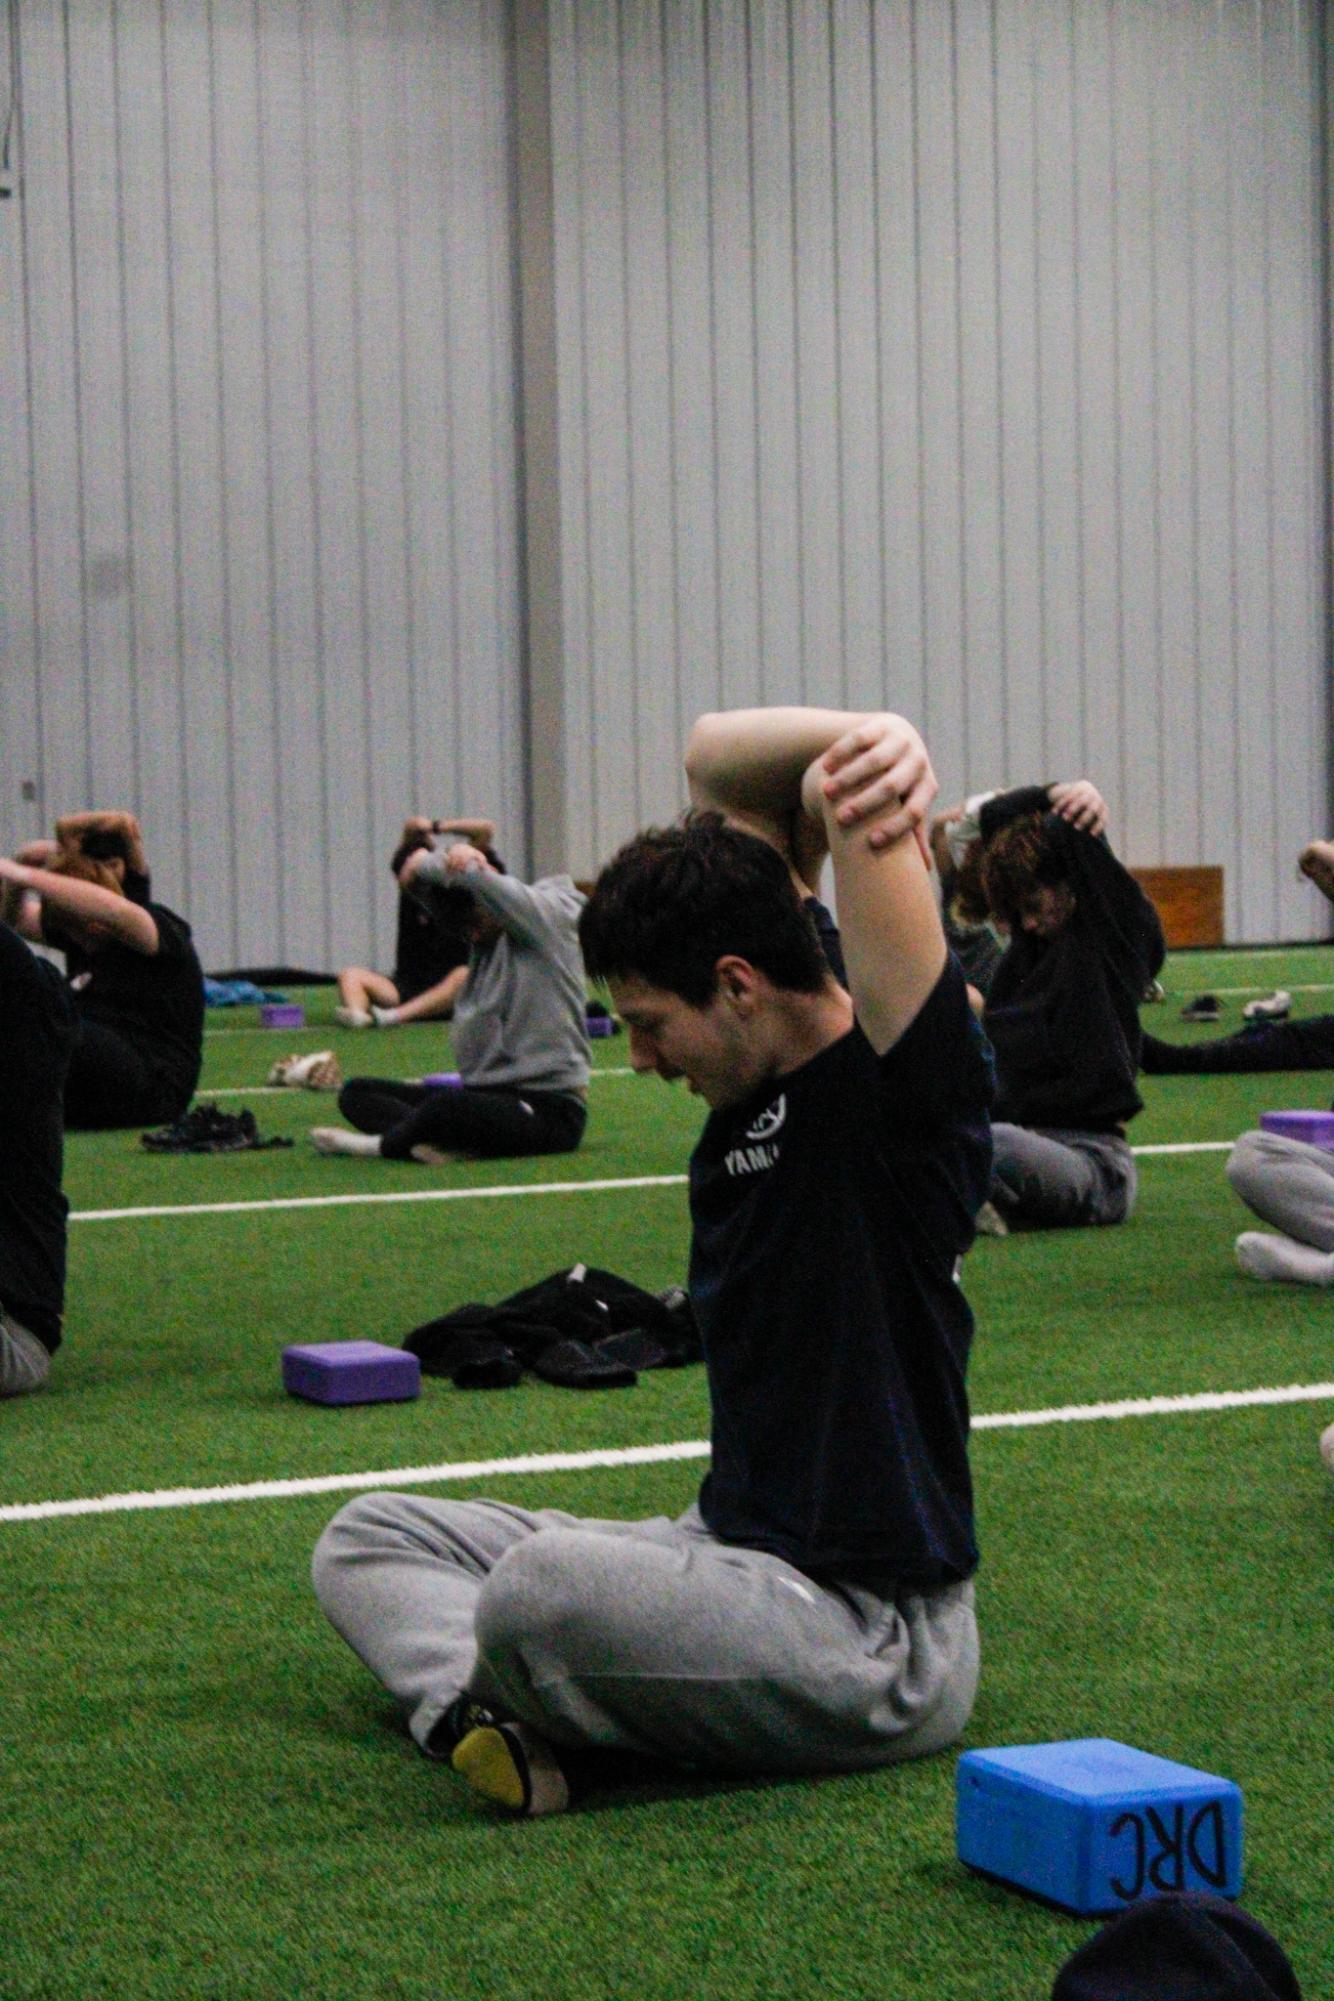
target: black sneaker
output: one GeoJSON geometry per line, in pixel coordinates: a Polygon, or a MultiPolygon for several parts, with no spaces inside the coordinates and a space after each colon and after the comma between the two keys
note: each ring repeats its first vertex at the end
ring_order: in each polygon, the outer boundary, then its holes
{"type": "Polygon", "coordinates": [[[517,1721],[496,1719],[476,1726],[459,1739],[450,1761],[476,1794],[518,1817],[536,1817],[566,1810],[572,1798],[568,1781],[552,1749],[534,1729],[517,1721]]]}
{"type": "Polygon", "coordinates": [[[1188,1022],[1217,1022],[1221,1017],[1221,1007],[1217,996],[1210,994],[1202,994],[1193,999],[1181,1009],[1181,1019],[1188,1022]]]}
{"type": "Polygon", "coordinates": [[[225,1112],[214,1102],[195,1106],[170,1125],[142,1134],[140,1143],[149,1151],[172,1153],[213,1153],[260,1149],[276,1146],[290,1146],[292,1142],[284,1138],[260,1139],[253,1113],[244,1109],[234,1113],[225,1112]]]}

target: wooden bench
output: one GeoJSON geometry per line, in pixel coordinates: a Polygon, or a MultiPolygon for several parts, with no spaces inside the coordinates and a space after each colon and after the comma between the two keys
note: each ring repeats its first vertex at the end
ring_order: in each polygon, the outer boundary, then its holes
{"type": "Polygon", "coordinates": [[[1133,868],[1131,872],[1159,913],[1168,949],[1196,946],[1220,946],[1224,944],[1223,870],[1221,866],[1133,868]]]}

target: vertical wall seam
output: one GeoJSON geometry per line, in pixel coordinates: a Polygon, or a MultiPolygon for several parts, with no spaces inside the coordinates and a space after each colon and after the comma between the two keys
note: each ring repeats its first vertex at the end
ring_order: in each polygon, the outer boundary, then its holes
{"type": "Polygon", "coordinates": [[[221,626],[223,707],[226,720],[226,743],[223,748],[225,805],[228,834],[226,868],[229,942],[228,961],[235,963],[240,926],[238,867],[238,826],[235,765],[236,711],[232,608],[232,569],[228,487],[228,423],[224,345],[221,227],[219,184],[216,54],[214,24],[214,0],[209,0],[205,16],[205,42],[208,78],[210,190],[210,214],[212,225],[212,266],[215,340],[215,401],[218,430],[219,557],[222,583],[221,626]]]}
{"type": "MultiPolygon", "coordinates": [[[[308,463],[312,512],[311,533],[312,606],[314,631],[319,820],[326,856],[329,848],[330,812],[326,637],[323,598],[323,542],[319,469],[320,397],[312,343],[315,320],[314,266],[314,220],[310,209],[313,174],[311,123],[314,97],[310,14],[320,0],[304,0],[299,27],[301,90],[301,141],[303,172],[304,270],[307,357],[308,463]]],[[[331,886],[326,865],[320,869],[323,958],[327,963],[333,955],[333,922],[331,886]]]]}
{"type": "Polygon", "coordinates": [[[183,544],[183,507],[179,395],[180,391],[180,367],[176,303],[174,242],[176,231],[170,112],[171,94],[167,49],[166,0],[158,0],[158,35],[162,92],[162,119],[164,228],[167,256],[166,287],[170,480],[173,544],[173,614],[176,644],[177,740],[176,751],[180,782],[182,833],[182,884],[187,897],[193,885],[195,840],[192,815],[185,677],[185,586],[183,544]]]}
{"type": "Polygon", "coordinates": [[[88,567],[83,376],[83,337],[76,214],[76,153],[73,98],[72,53],[69,0],[62,0],[61,18],[64,67],[63,83],[66,123],[67,194],[71,299],[71,346],[74,430],[75,434],[77,548],[79,572],[79,616],[84,727],[85,799],[92,804],[94,788],[93,758],[94,722],[92,710],[90,644],[88,617],[88,567]]]}
{"type": "MultiPolygon", "coordinates": [[[[273,442],[273,395],[271,361],[271,292],[268,211],[269,172],[266,140],[267,122],[262,80],[260,0],[252,0],[251,26],[256,115],[258,201],[257,234],[260,269],[259,303],[261,330],[261,397],[265,475],[264,532],[268,576],[265,606],[271,742],[273,747],[273,793],[274,825],[280,829],[285,826],[280,687],[285,665],[278,659],[277,542],[273,442]]],[[[287,929],[285,869],[271,871],[276,919],[276,945],[280,961],[292,956],[287,929]]]]}
{"type": "MultiPolygon", "coordinates": [[[[1088,773],[1090,762],[1088,710],[1088,656],[1086,571],[1087,557],[1086,500],[1084,438],[1084,375],[1085,305],[1082,281],[1083,211],[1080,165],[1081,159],[1077,116],[1072,115],[1071,180],[1072,230],[1073,385],[1075,416],[1073,428],[1074,457],[1075,585],[1077,644],[1078,727],[1081,771],[1088,773]]],[[[1076,103],[1078,57],[1074,10],[1079,0],[1072,0],[1068,16],[1069,83],[1072,106],[1076,103]]]]}
{"type": "Polygon", "coordinates": [[[112,102],[113,158],[116,195],[116,256],[121,387],[120,439],[122,448],[122,491],[128,559],[129,681],[128,712],[132,810],[138,815],[143,812],[139,737],[140,729],[138,686],[140,664],[138,582],[134,560],[135,532],[134,488],[131,470],[129,333],[127,255],[125,223],[126,206],[122,149],[120,67],[120,0],[111,0],[112,102]]]}
{"type": "Polygon", "coordinates": [[[1165,853],[1165,798],[1168,763],[1167,703],[1168,667],[1164,652],[1163,559],[1164,521],[1162,482],[1162,415],[1159,264],[1160,106],[1159,80],[1155,63],[1148,77],[1148,105],[1149,141],[1146,164],[1148,217],[1149,329],[1153,527],[1153,569],[1152,594],[1155,671],[1157,683],[1157,761],[1158,783],[1154,789],[1157,824],[1157,852],[1165,853]]]}
{"type": "Polygon", "coordinates": [[[753,527],[756,570],[756,606],[758,689],[761,701],[767,700],[768,686],[765,605],[765,576],[764,519],[761,492],[763,476],[760,411],[760,305],[758,275],[759,253],[759,211],[755,159],[754,54],[753,44],[754,26],[752,0],[745,0],[743,32],[745,51],[747,209],[749,225],[749,271],[752,416],[751,454],[753,481],[753,527]]]}
{"type": "MultiPolygon", "coordinates": [[[[1006,396],[1004,294],[1002,274],[1001,179],[1001,118],[996,0],[990,0],[990,80],[992,107],[992,159],[993,287],[995,302],[996,348],[996,406],[998,417],[997,540],[999,564],[999,606],[1001,749],[999,777],[1008,780],[1013,772],[1014,747],[1010,727],[1010,644],[1007,542],[1008,508],[1007,426],[1004,420],[1006,396]]],[[[966,772],[967,784],[976,785],[977,775],[966,772]]]]}
{"type": "Polygon", "coordinates": [[[932,724],[930,693],[933,683],[931,668],[931,633],[927,575],[928,528],[926,503],[925,402],[922,361],[923,343],[923,305],[920,126],[917,0],[909,0],[908,11],[910,64],[909,91],[910,142],[913,167],[912,213],[914,345],[914,400],[917,470],[917,517],[919,618],[923,717],[928,739],[932,724]]]}
{"type": "Polygon", "coordinates": [[[13,90],[17,112],[15,122],[19,176],[20,279],[22,308],[22,359],[27,439],[27,512],[32,560],[29,567],[30,612],[32,637],[31,666],[33,684],[38,822],[45,829],[49,805],[47,796],[44,673],[47,663],[43,629],[37,485],[37,446],[33,352],[32,251],[26,183],[26,139],[24,109],[22,44],[18,0],[10,0],[10,43],[14,67],[13,90]]]}
{"type": "Polygon", "coordinates": [[[960,681],[960,758],[964,772],[970,770],[970,662],[968,427],[966,423],[963,290],[964,244],[962,197],[959,62],[957,0],[951,0],[948,15],[951,143],[953,159],[952,222],[955,248],[953,298],[955,346],[956,454],[955,465],[956,528],[959,554],[959,660],[952,666],[960,681]]]}
{"type": "Polygon", "coordinates": [[[356,596],[360,646],[360,707],[363,768],[362,772],[365,831],[364,873],[367,917],[372,937],[378,939],[376,830],[375,723],[372,687],[371,632],[367,538],[365,403],[365,356],[362,274],[363,231],[361,225],[361,201],[364,191],[365,157],[360,48],[350,0],[345,0],[342,23],[347,65],[350,133],[350,156],[347,192],[347,218],[351,245],[352,399],[352,463],[355,506],[356,596]]]}
{"type": "Polygon", "coordinates": [[[628,589],[631,683],[630,745],[632,790],[635,825],[643,824],[640,721],[641,617],[638,582],[638,524],[633,379],[631,240],[629,226],[628,138],[626,117],[624,8],[621,0],[614,0],[617,70],[617,119],[620,209],[620,240],[622,263],[621,310],[621,335],[624,382],[623,406],[625,415],[628,589]]]}
{"type": "Polygon", "coordinates": [[[799,681],[804,692],[810,689],[810,664],[808,658],[806,547],[806,498],[803,474],[805,425],[803,407],[799,256],[799,204],[796,96],[796,39],[792,9],[795,0],[785,0],[788,113],[788,153],[792,321],[795,462],[794,466],[797,590],[798,658],[799,681]]]}
{"type": "Polygon", "coordinates": [[[848,512],[844,422],[845,408],[843,335],[844,331],[841,186],[839,142],[837,40],[834,9],[831,4],[826,16],[829,75],[828,110],[830,129],[831,194],[831,227],[833,258],[833,281],[831,293],[834,412],[837,443],[833,471],[836,488],[835,517],[839,524],[837,556],[839,595],[839,686],[843,707],[848,706],[849,653],[847,547],[848,512]]]}

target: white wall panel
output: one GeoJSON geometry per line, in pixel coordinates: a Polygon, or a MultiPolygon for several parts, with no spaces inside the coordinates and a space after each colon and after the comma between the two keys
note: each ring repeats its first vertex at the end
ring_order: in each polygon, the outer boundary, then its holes
{"type": "Polygon", "coordinates": [[[0,204],[0,311],[27,388],[9,401],[0,521],[6,608],[3,689],[5,842],[38,830],[75,805],[128,804],[141,813],[161,894],[190,915],[209,963],[284,959],[324,966],[392,951],[393,894],[384,865],[403,812],[413,808],[493,810],[505,846],[522,861],[527,839],[523,771],[508,22],[506,0],[104,0],[95,7],[26,0],[16,9],[20,199],[0,204]]]}
{"type": "Polygon", "coordinates": [[[1122,850],[1139,863],[1223,863],[1233,939],[1321,934],[1327,914],[1294,878],[1292,856],[1327,814],[1318,80],[1312,0],[1174,0],[1147,8],[1105,0],[710,0],[557,0],[551,16],[560,397],[572,748],[568,797],[575,866],[588,869],[643,816],[646,768],[670,772],[692,710],[724,700],[894,701],[925,720],[946,789],[1088,770],[1108,791],[1122,850]],[[657,512],[645,505],[645,476],[663,487],[657,512]]]}

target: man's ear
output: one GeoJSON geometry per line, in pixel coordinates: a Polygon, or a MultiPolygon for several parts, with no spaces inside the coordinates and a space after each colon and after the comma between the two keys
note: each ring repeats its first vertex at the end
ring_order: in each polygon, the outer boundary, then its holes
{"type": "Polygon", "coordinates": [[[747,1014],[753,1012],[758,998],[759,974],[752,964],[739,955],[728,954],[720,958],[715,964],[715,976],[718,990],[734,1010],[747,1014]]]}

